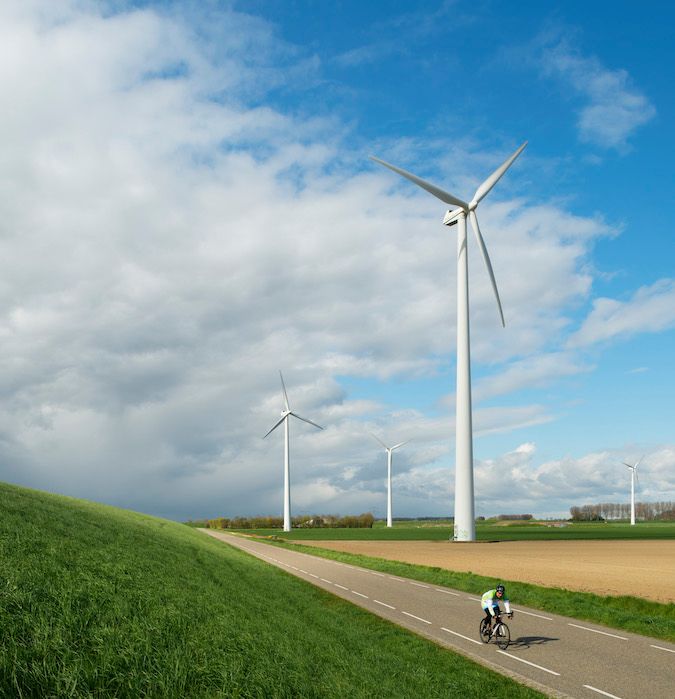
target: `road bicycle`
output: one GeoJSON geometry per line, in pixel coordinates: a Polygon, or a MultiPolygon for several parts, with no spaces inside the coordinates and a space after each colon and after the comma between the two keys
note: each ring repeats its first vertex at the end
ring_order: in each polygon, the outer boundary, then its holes
{"type": "Polygon", "coordinates": [[[487,644],[493,637],[497,645],[501,650],[506,650],[510,642],[510,632],[509,628],[501,619],[501,614],[497,613],[495,619],[495,626],[490,631],[490,621],[486,616],[481,620],[479,628],[479,634],[482,641],[487,644]]]}

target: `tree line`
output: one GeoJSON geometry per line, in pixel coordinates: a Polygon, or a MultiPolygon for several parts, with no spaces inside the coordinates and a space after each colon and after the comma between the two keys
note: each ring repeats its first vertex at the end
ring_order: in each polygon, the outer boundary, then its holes
{"type": "MultiPolygon", "coordinates": [[[[630,519],[630,512],[631,508],[629,503],[599,503],[591,505],[575,506],[570,507],[571,520],[576,521],[598,521],[607,520],[630,519]]],[[[635,512],[636,518],[645,521],[675,521],[675,502],[669,501],[635,503],[635,512]]]]}
{"type": "MultiPolygon", "coordinates": [[[[292,528],[372,528],[375,519],[372,513],[364,513],[359,515],[340,516],[336,515],[303,515],[290,518],[292,528]]],[[[271,516],[256,516],[254,517],[239,517],[229,518],[223,517],[204,520],[197,522],[190,522],[191,525],[214,529],[283,529],[283,518],[271,516]]]]}

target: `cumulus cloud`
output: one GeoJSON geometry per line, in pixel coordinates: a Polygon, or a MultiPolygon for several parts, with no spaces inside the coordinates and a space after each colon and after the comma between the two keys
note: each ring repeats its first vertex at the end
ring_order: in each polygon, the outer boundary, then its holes
{"type": "Polygon", "coordinates": [[[585,56],[567,40],[557,40],[542,47],[539,65],[544,75],[558,79],[569,89],[583,99],[584,104],[579,111],[577,126],[580,140],[606,148],[624,149],[630,137],[635,130],[647,123],[655,116],[656,110],[649,100],[634,84],[626,70],[606,68],[596,56],[585,56]]]}
{"type": "MultiPolygon", "coordinates": [[[[283,370],[293,408],[327,428],[322,432],[295,422],[292,428],[292,472],[295,506],[305,511],[370,509],[375,495],[384,489],[380,454],[368,431],[388,440],[414,439],[414,445],[396,453],[398,474],[431,472],[451,454],[452,412],[431,415],[344,392],[339,378],[433,377],[454,350],[455,240],[425,193],[405,189],[386,172],[367,168],[345,137],[347,126],[274,108],[263,99],[269,89],[293,89],[293,81],[318,69],[313,58],[281,42],[266,22],[225,8],[214,23],[196,13],[197,25],[161,7],[104,12],[100,4],[35,2],[4,2],[0,10],[0,88],[8,106],[0,114],[5,143],[0,159],[0,367],[0,475],[16,482],[177,518],[280,511],[282,450],[279,432],[262,441],[283,406],[277,370],[283,370]]],[[[483,396],[503,394],[529,381],[543,386],[558,362],[570,374],[584,369],[555,347],[569,325],[569,311],[587,299],[593,281],[584,261],[594,240],[613,232],[603,220],[572,215],[558,205],[494,198],[484,203],[481,221],[504,302],[508,330],[500,327],[490,286],[475,247],[471,249],[472,347],[475,360],[495,368],[517,359],[483,396]]],[[[476,407],[475,429],[487,433],[551,420],[548,408],[534,404],[500,409],[476,407]]],[[[456,173],[457,181],[471,181],[468,173],[456,173]]],[[[397,144],[382,144],[386,156],[397,144]]]]}
{"type": "MultiPolygon", "coordinates": [[[[675,282],[671,279],[662,279],[649,286],[642,287],[636,291],[632,297],[626,301],[607,298],[594,299],[592,310],[577,332],[569,338],[568,347],[582,347],[618,338],[625,339],[640,333],[661,331],[675,326],[675,282]]],[[[644,371],[644,367],[634,371],[644,371]]]]}

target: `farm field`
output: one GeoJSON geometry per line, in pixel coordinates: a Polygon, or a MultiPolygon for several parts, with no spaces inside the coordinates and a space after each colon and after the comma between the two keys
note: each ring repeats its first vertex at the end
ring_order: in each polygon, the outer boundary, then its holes
{"type": "Polygon", "coordinates": [[[0,696],[15,697],[285,697],[466,697],[534,698],[542,695],[402,629],[282,571],[181,524],[71,498],[0,484],[0,696]]]}
{"type": "Polygon", "coordinates": [[[590,592],[602,595],[628,595],[666,603],[675,603],[675,540],[651,541],[647,540],[527,541],[506,541],[495,543],[461,543],[426,541],[303,541],[303,545],[462,572],[475,572],[484,576],[525,582],[537,585],[590,592]]]}
{"type": "MultiPolygon", "coordinates": [[[[479,523],[476,527],[476,536],[479,541],[526,541],[537,540],[541,541],[603,539],[675,539],[675,522],[639,522],[635,527],[625,522],[598,523],[594,522],[581,522],[569,523],[563,527],[547,526],[547,523],[500,522],[500,523],[479,523]]],[[[247,533],[263,536],[277,536],[285,539],[301,541],[306,540],[408,540],[447,541],[452,537],[453,527],[451,522],[406,521],[396,522],[390,530],[378,521],[372,529],[340,529],[336,528],[294,529],[289,533],[276,529],[241,530],[247,533]]]]}

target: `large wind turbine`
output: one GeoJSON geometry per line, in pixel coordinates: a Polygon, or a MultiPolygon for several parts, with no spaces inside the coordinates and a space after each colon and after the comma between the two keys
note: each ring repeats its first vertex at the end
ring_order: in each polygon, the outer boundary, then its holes
{"type": "Polygon", "coordinates": [[[635,491],[635,484],[637,480],[639,485],[637,474],[637,468],[640,463],[644,457],[642,457],[633,465],[629,464],[625,462],[621,462],[631,470],[631,520],[630,524],[635,526],[635,499],[634,495],[635,491]]]}
{"type": "Polygon", "coordinates": [[[284,523],[283,530],[287,532],[291,530],[290,482],[289,434],[289,418],[292,416],[323,430],[324,428],[308,419],[301,417],[290,409],[287,393],[282,374],[280,370],[280,375],[285,407],[278,422],[270,429],[263,439],[276,429],[283,421],[284,425],[285,443],[284,456],[284,523]]]}
{"type": "Polygon", "coordinates": [[[498,306],[501,322],[505,326],[502,308],[491,263],[479,226],[475,209],[512,164],[526,146],[526,141],[498,168],[480,185],[469,203],[410,173],[372,156],[370,158],[408,179],[444,202],[456,208],[447,212],[443,221],[446,226],[458,226],[457,267],[457,374],[456,397],[456,461],[454,541],[475,541],[471,394],[470,371],[469,306],[466,220],[468,216],[489,275],[498,306]]]}
{"type": "Polygon", "coordinates": [[[389,447],[382,442],[377,436],[371,433],[375,440],[386,450],[387,454],[388,483],[387,500],[387,527],[392,528],[392,485],[391,481],[392,475],[392,452],[397,449],[408,443],[409,440],[399,443],[391,447],[389,447]]]}

